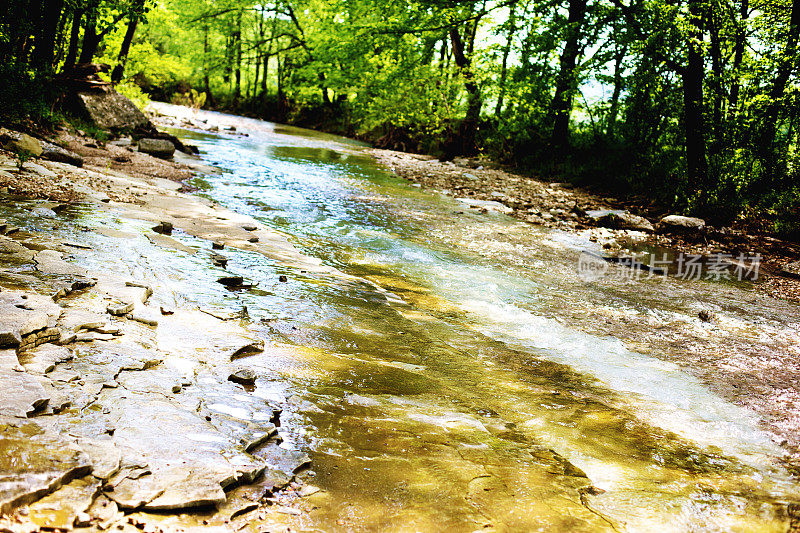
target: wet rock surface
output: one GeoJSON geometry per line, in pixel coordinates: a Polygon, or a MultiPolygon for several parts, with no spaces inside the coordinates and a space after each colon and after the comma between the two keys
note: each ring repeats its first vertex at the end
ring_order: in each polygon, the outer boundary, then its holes
{"type": "Polygon", "coordinates": [[[89,473],[92,467],[88,456],[81,449],[58,434],[33,421],[16,421],[0,417],[0,473],[0,512],[8,512],[17,506],[32,502],[59,488],[63,484],[89,473]]]}
{"type": "MultiPolygon", "coordinates": [[[[0,236],[0,267],[13,267],[34,274],[15,278],[42,290],[0,288],[0,425],[0,512],[13,515],[14,527],[0,518],[0,526],[16,530],[67,530],[77,527],[133,527],[127,521],[133,512],[143,511],[164,513],[225,506],[230,489],[259,483],[265,492],[290,483],[298,462],[285,460],[286,449],[270,446],[280,440],[276,425],[281,409],[274,404],[253,396],[255,371],[247,367],[231,368],[231,354],[250,355],[264,352],[264,341],[253,339],[238,322],[225,321],[164,299],[170,292],[156,277],[147,282],[81,266],[81,260],[96,253],[96,246],[69,246],[20,234],[17,240],[0,236]],[[192,370],[180,372],[164,362],[176,354],[191,361],[192,370]],[[245,376],[238,384],[227,380],[230,375],[245,376]]],[[[155,249],[190,255],[194,249],[144,239],[155,249]]],[[[120,243],[131,237],[122,232],[102,231],[120,243]]],[[[153,519],[136,518],[142,527],[153,519]]]]}

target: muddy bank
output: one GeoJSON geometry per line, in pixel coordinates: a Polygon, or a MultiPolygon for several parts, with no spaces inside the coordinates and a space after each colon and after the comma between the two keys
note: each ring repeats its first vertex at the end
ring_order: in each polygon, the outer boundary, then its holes
{"type": "MultiPolygon", "coordinates": [[[[258,360],[273,351],[250,327],[261,319],[236,306],[235,292],[246,289],[245,280],[227,271],[241,271],[240,258],[259,253],[284,267],[301,268],[309,274],[348,278],[297,251],[283,235],[201,198],[184,194],[181,180],[191,176],[193,166],[158,160],[124,145],[105,144],[64,132],[60,141],[85,159],[82,167],[39,159],[20,162],[9,152],[0,153],[0,209],[6,218],[0,225],[0,459],[3,478],[0,482],[0,529],[17,531],[72,528],[168,531],[215,525],[224,530],[241,529],[257,515],[261,523],[281,528],[282,517],[294,516],[301,487],[294,478],[310,461],[303,453],[281,444],[281,399],[258,394],[278,377],[265,372],[258,360]],[[203,292],[214,305],[198,305],[196,295],[203,292]],[[189,261],[195,270],[182,270],[175,261],[189,261]]],[[[277,275],[261,283],[280,283],[277,275]]]]}

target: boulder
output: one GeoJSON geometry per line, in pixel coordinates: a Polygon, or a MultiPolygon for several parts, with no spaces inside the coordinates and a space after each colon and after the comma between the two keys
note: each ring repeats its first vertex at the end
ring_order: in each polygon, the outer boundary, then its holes
{"type": "Polygon", "coordinates": [[[265,344],[263,340],[258,340],[253,342],[239,348],[232,353],[230,359],[233,360],[250,355],[263,352],[265,348],[265,344]]]}
{"type": "Polygon", "coordinates": [[[253,385],[257,378],[256,374],[252,370],[248,369],[240,369],[233,373],[228,377],[228,380],[237,383],[244,385],[253,385]]]}
{"type": "Polygon", "coordinates": [[[244,281],[243,277],[239,276],[226,276],[218,278],[217,282],[227,287],[238,287],[243,285],[244,281]]]}
{"type": "Polygon", "coordinates": [[[138,151],[157,157],[166,159],[172,157],[175,152],[175,146],[171,141],[164,139],[143,138],[138,141],[138,151]]]}
{"type": "Polygon", "coordinates": [[[99,92],[77,92],[77,104],[80,112],[92,123],[99,128],[112,130],[133,129],[144,127],[150,125],[149,120],[136,106],[131,100],[115,91],[111,90],[99,92]]]}
{"type": "Polygon", "coordinates": [[[42,152],[41,157],[47,160],[69,164],[78,167],[82,167],[84,162],[81,156],[52,143],[44,141],[46,142],[41,142],[42,152]]]}
{"type": "Polygon", "coordinates": [[[4,130],[0,135],[0,144],[4,149],[18,153],[26,153],[36,157],[41,156],[43,151],[40,141],[26,134],[8,130],[4,130]]]}
{"type": "Polygon", "coordinates": [[[704,220],[699,218],[676,215],[669,215],[662,218],[659,223],[659,231],[662,233],[682,233],[686,234],[695,233],[702,231],[706,224],[704,220]]]}
{"type": "Polygon", "coordinates": [[[617,213],[613,212],[609,212],[600,216],[591,218],[597,226],[613,229],[619,229],[639,231],[650,233],[654,231],[654,227],[646,218],[626,212],[617,213]]]}

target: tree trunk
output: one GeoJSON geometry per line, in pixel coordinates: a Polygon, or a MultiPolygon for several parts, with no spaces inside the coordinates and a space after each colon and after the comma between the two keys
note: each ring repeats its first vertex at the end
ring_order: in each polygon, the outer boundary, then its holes
{"type": "Polygon", "coordinates": [[[467,110],[459,132],[461,145],[459,152],[464,153],[474,152],[476,132],[479,121],[482,102],[480,90],[471,67],[471,61],[464,53],[464,47],[457,27],[452,27],[449,32],[454,61],[461,72],[464,80],[464,87],[467,93],[467,110]]]}
{"type": "Polygon", "coordinates": [[[622,69],[622,63],[627,53],[627,41],[620,47],[618,44],[615,56],[614,79],[614,87],[610,103],[606,134],[609,139],[613,138],[615,134],[616,123],[619,109],[619,100],[621,95],[623,82],[622,69]]]}
{"type": "Polygon", "coordinates": [[[206,101],[209,107],[215,107],[215,101],[210,86],[210,82],[209,73],[207,65],[208,59],[208,33],[209,29],[207,25],[204,28],[204,40],[203,55],[204,59],[203,74],[203,79],[206,96],[206,101]]]}
{"type": "Polygon", "coordinates": [[[52,68],[52,64],[55,53],[55,46],[59,23],[64,4],[64,0],[45,0],[43,4],[43,11],[41,24],[35,45],[33,61],[36,66],[48,70],[52,68]]]}
{"type": "Polygon", "coordinates": [[[83,14],[83,9],[76,9],[73,14],[68,51],[63,68],[65,71],[70,69],[74,66],[77,57],[78,45],[80,35],[81,21],[83,14]]]}
{"type": "Polygon", "coordinates": [[[580,53],[580,42],[587,6],[587,0],[570,0],[569,5],[565,42],[559,63],[559,72],[556,83],[556,90],[551,105],[550,112],[553,126],[551,138],[551,146],[559,152],[563,152],[569,144],[569,124],[573,101],[578,83],[576,72],[577,61],[580,53]]]}
{"type": "Polygon", "coordinates": [[[130,48],[138,23],[140,16],[140,11],[144,6],[143,0],[138,0],[134,11],[131,16],[118,56],[118,62],[113,71],[111,77],[112,83],[119,83],[122,79],[130,48]]]}
{"type": "Polygon", "coordinates": [[[240,10],[237,16],[236,29],[233,35],[235,51],[235,66],[234,77],[235,81],[234,92],[234,103],[238,104],[241,94],[241,73],[242,51],[242,11],[240,10]]]}
{"type": "Polygon", "coordinates": [[[86,20],[84,26],[84,37],[80,56],[78,60],[79,63],[90,63],[94,57],[99,43],[99,39],[97,35],[96,27],[97,11],[98,3],[96,0],[87,5],[86,20]]]}
{"type": "Polygon", "coordinates": [[[739,72],[743,59],[746,37],[746,23],[749,17],[749,0],[741,0],[740,9],[740,26],[737,30],[734,47],[734,56],[731,71],[733,75],[733,79],[729,97],[729,102],[728,117],[732,118],[736,112],[738,105],[741,83],[739,72]]]}
{"type": "Polygon", "coordinates": [[[498,84],[499,91],[495,109],[495,117],[500,117],[504,104],[505,97],[508,60],[510,53],[514,35],[516,31],[516,4],[511,4],[508,22],[508,30],[506,41],[503,51],[500,76],[498,84]]]}
{"type": "Polygon", "coordinates": [[[690,32],[687,44],[688,53],[687,64],[682,73],[683,81],[683,93],[685,140],[685,149],[687,169],[687,179],[691,186],[700,193],[700,208],[705,207],[706,195],[708,191],[705,137],[703,88],[704,70],[704,60],[702,50],[702,0],[690,0],[689,4],[690,26],[690,32]]]}
{"type": "Polygon", "coordinates": [[[710,86],[713,90],[712,99],[711,130],[711,141],[708,149],[710,158],[719,153],[723,145],[722,126],[722,108],[724,100],[723,87],[723,78],[724,78],[722,53],[720,39],[720,29],[713,11],[707,10],[706,15],[708,22],[706,25],[709,31],[712,75],[710,86]]]}
{"type": "Polygon", "coordinates": [[[790,77],[795,68],[798,40],[800,33],[800,0],[793,0],[789,31],[775,79],[769,93],[769,102],[763,114],[761,133],[757,141],[758,156],[767,161],[768,168],[773,166],[771,150],[777,132],[781,109],[784,104],[783,99],[790,77]]]}

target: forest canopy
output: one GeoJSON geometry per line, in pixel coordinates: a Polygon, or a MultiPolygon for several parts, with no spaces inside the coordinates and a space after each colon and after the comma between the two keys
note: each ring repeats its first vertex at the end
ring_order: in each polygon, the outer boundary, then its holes
{"type": "Polygon", "coordinates": [[[758,220],[785,236],[800,237],[800,184],[798,180],[797,65],[800,30],[800,0],[320,0],[10,0],[0,14],[0,65],[8,82],[2,93],[4,112],[40,113],[50,108],[31,101],[53,76],[80,63],[101,62],[112,66],[111,78],[126,93],[142,91],[151,97],[310,126],[367,139],[382,147],[434,154],[442,158],[479,154],[561,181],[568,179],[625,194],[642,194],[664,207],[702,216],[720,224],[758,220]]]}

